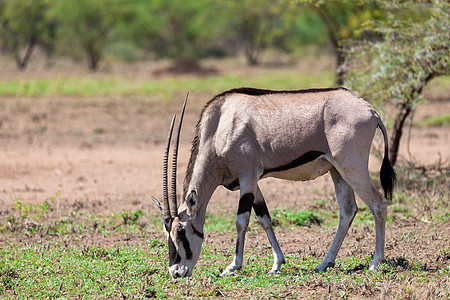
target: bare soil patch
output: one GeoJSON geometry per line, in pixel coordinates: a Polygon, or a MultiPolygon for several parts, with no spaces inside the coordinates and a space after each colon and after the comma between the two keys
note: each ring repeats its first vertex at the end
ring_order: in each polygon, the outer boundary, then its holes
{"type": "MultiPolygon", "coordinates": [[[[180,109],[183,98],[181,94],[178,100],[170,102],[158,102],[138,97],[130,99],[99,97],[79,98],[75,97],[29,98],[6,97],[1,100],[3,108],[0,112],[0,171],[0,210],[4,210],[13,203],[15,198],[19,198],[24,202],[41,202],[61,191],[61,204],[72,205],[77,202],[83,202],[85,207],[95,212],[107,214],[139,208],[155,214],[156,210],[150,200],[150,196],[161,197],[161,172],[163,145],[171,115],[180,109]]],[[[313,200],[331,196],[333,192],[332,180],[326,175],[310,182],[297,183],[267,178],[260,183],[270,208],[291,207],[306,208],[313,200]]],[[[408,159],[412,156],[419,164],[431,164],[439,160],[448,165],[449,153],[449,128],[423,128],[413,127],[410,135],[409,150],[407,141],[409,132],[405,132],[404,142],[400,149],[400,157],[408,159]]],[[[180,149],[178,181],[180,188],[189,156],[190,144],[198,117],[203,106],[211,96],[193,92],[185,119],[180,149]]],[[[218,187],[209,207],[210,211],[235,210],[237,206],[237,194],[218,187]]],[[[432,102],[418,106],[416,114],[419,122],[431,112],[450,111],[450,102],[432,102]]],[[[369,169],[379,171],[380,161],[372,156],[369,169]]],[[[381,148],[381,136],[378,132],[374,148],[381,148]]]]}

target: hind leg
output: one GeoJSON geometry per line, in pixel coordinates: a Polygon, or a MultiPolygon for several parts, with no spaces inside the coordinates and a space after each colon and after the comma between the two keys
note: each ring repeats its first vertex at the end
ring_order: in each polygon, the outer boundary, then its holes
{"type": "Polygon", "coordinates": [[[330,171],[334,184],[337,201],[339,205],[339,225],[333,242],[326,256],[320,265],[316,269],[318,272],[325,271],[329,267],[334,267],[336,257],[350,226],[357,212],[357,207],[353,190],[345,180],[344,180],[334,167],[330,171]]]}
{"type": "Polygon", "coordinates": [[[379,264],[379,263],[384,261],[385,232],[387,209],[388,202],[378,190],[371,179],[368,170],[363,172],[355,172],[351,174],[342,174],[344,178],[350,185],[361,199],[369,208],[373,215],[375,223],[376,239],[374,256],[369,268],[371,270],[375,270],[379,264]]]}

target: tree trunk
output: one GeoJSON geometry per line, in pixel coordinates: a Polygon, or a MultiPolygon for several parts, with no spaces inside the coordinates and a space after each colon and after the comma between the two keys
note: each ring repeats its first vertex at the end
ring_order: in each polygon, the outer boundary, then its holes
{"type": "Polygon", "coordinates": [[[339,45],[339,43],[334,44],[336,45],[333,44],[336,61],[336,84],[339,86],[343,86],[344,82],[344,77],[346,70],[344,69],[346,69],[344,65],[345,59],[345,55],[341,45],[339,45]]]}
{"type": "Polygon", "coordinates": [[[333,15],[333,14],[328,11],[325,7],[317,7],[316,11],[324,23],[327,29],[329,39],[335,56],[336,62],[336,84],[341,87],[344,83],[344,79],[345,69],[344,65],[345,59],[345,55],[340,42],[338,35],[339,28],[339,24],[333,15]]]}
{"type": "Polygon", "coordinates": [[[100,54],[97,50],[96,52],[95,46],[91,45],[90,44],[87,48],[88,60],[88,65],[90,70],[94,72],[98,69],[98,63],[100,60],[101,55],[100,54]]]}
{"type": "Polygon", "coordinates": [[[413,110],[413,105],[409,102],[401,104],[401,108],[396,116],[394,124],[393,131],[391,137],[391,142],[389,154],[389,159],[393,167],[395,165],[398,156],[398,152],[403,131],[403,127],[405,122],[407,118],[413,110]]]}
{"type": "Polygon", "coordinates": [[[36,43],[35,39],[30,39],[26,50],[25,53],[24,58],[20,57],[20,51],[17,52],[15,56],[16,65],[19,70],[25,70],[28,64],[32,54],[34,47],[36,43]]]}
{"type": "MultiPolygon", "coordinates": [[[[391,137],[389,156],[389,159],[392,165],[394,166],[397,160],[401,137],[402,137],[403,129],[404,124],[408,116],[414,111],[415,105],[409,100],[402,103],[399,111],[395,119],[393,130],[391,137]]],[[[417,89],[417,90],[412,90],[410,100],[414,94],[421,94],[424,88],[428,83],[431,79],[440,74],[434,73],[431,73],[421,81],[421,85],[417,89]]]]}
{"type": "Polygon", "coordinates": [[[259,58],[258,51],[255,46],[251,45],[247,45],[245,49],[245,55],[247,63],[247,65],[252,66],[254,66],[259,65],[259,61],[258,56],[259,58]]]}

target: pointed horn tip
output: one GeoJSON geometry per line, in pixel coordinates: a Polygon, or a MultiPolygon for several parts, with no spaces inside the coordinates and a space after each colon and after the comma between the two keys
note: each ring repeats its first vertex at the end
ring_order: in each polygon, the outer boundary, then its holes
{"type": "Polygon", "coordinates": [[[177,197],[176,188],[177,166],[177,162],[179,142],[182,124],[186,106],[189,93],[188,91],[185,99],[180,115],[178,126],[173,145],[174,147],[173,151],[172,166],[172,175],[171,194],[170,201],[171,213],[172,217],[176,217],[178,215],[177,202],[178,204],[177,197]]]}

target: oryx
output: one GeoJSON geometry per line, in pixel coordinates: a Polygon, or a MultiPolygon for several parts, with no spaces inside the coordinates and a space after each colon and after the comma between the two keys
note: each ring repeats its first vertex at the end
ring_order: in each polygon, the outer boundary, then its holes
{"type": "Polygon", "coordinates": [[[387,133],[380,116],[370,104],[346,88],[332,88],[286,91],[278,91],[247,88],[240,88],[227,91],[216,96],[204,106],[197,125],[183,187],[182,201],[178,209],[176,198],[176,161],[181,124],[186,103],[184,103],[174,145],[171,200],[169,204],[167,185],[168,154],[174,119],[171,124],[165,150],[163,179],[164,207],[160,206],[158,201],[154,199],[164,214],[164,228],[167,235],[169,248],[169,272],[173,278],[190,276],[199,257],[204,236],[203,229],[207,205],[215,189],[221,184],[231,190],[241,190],[236,221],[237,237],[235,258],[221,275],[230,274],[242,267],[245,233],[248,225],[252,207],[260,223],[266,232],[274,253],[274,263],[270,273],[277,273],[284,262],[284,257],[273,231],[271,220],[263,195],[258,186],[258,181],[268,176],[295,181],[311,180],[329,172],[333,180],[340,216],[337,233],[327,254],[316,270],[323,271],[334,264],[338,252],[350,225],[357,211],[354,192],[368,205],[375,219],[376,242],[373,260],[369,266],[372,271],[384,258],[385,225],[387,208],[395,181],[395,172],[389,161],[387,133]],[[370,147],[377,127],[381,129],[384,138],[385,152],[380,171],[380,179],[385,195],[381,194],[371,179],[368,169],[370,147]]]}

